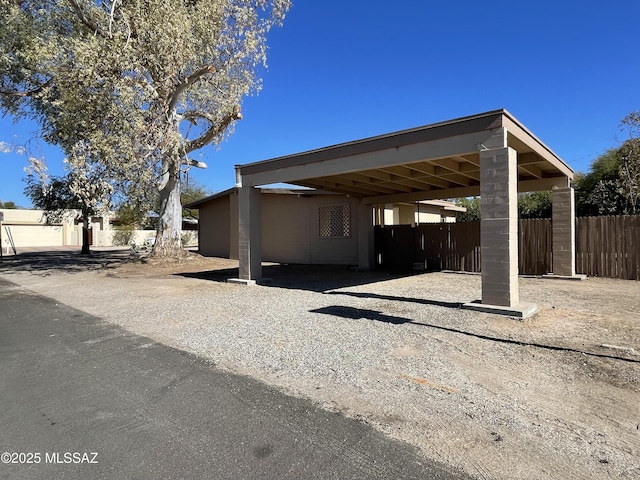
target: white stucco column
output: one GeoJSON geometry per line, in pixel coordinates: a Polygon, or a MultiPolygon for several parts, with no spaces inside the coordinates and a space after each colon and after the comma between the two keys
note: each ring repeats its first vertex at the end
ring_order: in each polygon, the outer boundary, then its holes
{"type": "Polygon", "coordinates": [[[368,270],[374,268],[375,264],[374,237],[373,206],[365,204],[361,201],[358,206],[357,220],[358,248],[358,269],[368,270]]]}
{"type": "Polygon", "coordinates": [[[575,210],[574,189],[570,187],[568,188],[560,188],[552,190],[552,223],[553,275],[571,277],[575,276],[575,210]]]}
{"type": "Polygon", "coordinates": [[[259,188],[249,187],[238,187],[238,240],[239,276],[240,280],[249,281],[254,281],[262,278],[262,270],[261,266],[262,254],[261,242],[262,238],[261,203],[261,193],[259,188]]]}
{"type": "Polygon", "coordinates": [[[509,147],[480,151],[480,164],[481,176],[480,180],[481,198],[481,266],[482,288],[482,304],[486,304],[505,307],[513,307],[519,305],[518,264],[518,229],[517,206],[517,152],[509,147]]]}

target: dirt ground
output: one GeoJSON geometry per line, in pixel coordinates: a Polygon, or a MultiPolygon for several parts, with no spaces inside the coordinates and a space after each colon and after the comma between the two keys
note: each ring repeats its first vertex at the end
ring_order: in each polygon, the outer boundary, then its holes
{"type": "MultiPolygon", "coordinates": [[[[127,329],[162,342],[212,358],[218,365],[240,373],[252,375],[289,393],[309,398],[321,406],[361,419],[392,436],[419,446],[428,457],[462,469],[476,478],[640,478],[640,282],[593,278],[581,282],[535,278],[520,278],[520,299],[537,304],[541,312],[526,321],[454,308],[479,294],[479,275],[440,272],[406,276],[376,272],[366,274],[337,270],[265,267],[266,275],[274,274],[272,282],[264,287],[231,287],[223,280],[233,276],[238,262],[195,256],[182,263],[142,262],[120,252],[104,252],[87,260],[58,256],[7,260],[0,268],[0,277],[72,305],[73,294],[81,287],[114,291],[102,299],[78,298],[74,306],[123,325],[127,329]],[[384,360],[364,355],[364,363],[343,376],[323,376],[308,367],[303,375],[280,366],[272,368],[245,357],[223,356],[218,349],[190,340],[189,331],[219,333],[223,330],[203,330],[197,318],[182,316],[177,306],[180,301],[192,303],[203,297],[216,298],[213,308],[221,315],[237,315],[236,307],[225,307],[224,298],[237,295],[254,296],[292,295],[284,301],[310,302],[342,295],[341,309],[361,307],[358,312],[374,312],[370,319],[378,321],[370,334],[380,333],[388,346],[384,360]],[[177,313],[167,320],[116,320],[121,310],[113,298],[149,307],[170,296],[177,313]],[[303,296],[295,291],[300,282],[305,283],[303,296]]],[[[264,343],[271,349],[286,347],[292,337],[280,331],[264,343]]],[[[246,357],[262,355],[257,344],[255,352],[245,351],[246,357]]],[[[207,324],[208,329],[223,328],[207,324]]]]}

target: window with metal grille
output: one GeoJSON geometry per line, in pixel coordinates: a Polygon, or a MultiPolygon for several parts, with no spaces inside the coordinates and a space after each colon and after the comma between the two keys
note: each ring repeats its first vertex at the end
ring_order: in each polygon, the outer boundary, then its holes
{"type": "Polygon", "coordinates": [[[319,207],[319,236],[326,238],[342,238],[350,236],[350,204],[343,204],[341,205],[319,207]]]}

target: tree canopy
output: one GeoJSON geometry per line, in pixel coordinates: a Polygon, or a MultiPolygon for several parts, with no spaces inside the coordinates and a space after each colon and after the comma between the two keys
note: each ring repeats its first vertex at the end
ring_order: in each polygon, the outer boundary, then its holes
{"type": "Polygon", "coordinates": [[[592,164],[589,172],[577,175],[574,182],[576,189],[576,210],[578,216],[640,214],[640,111],[631,113],[622,120],[621,127],[628,132],[629,138],[623,142],[621,146],[609,150],[595,160],[592,164]]]}
{"type": "Polygon", "coordinates": [[[266,35],[272,26],[281,23],[290,5],[288,0],[41,0],[0,0],[0,109],[16,117],[31,117],[39,122],[44,140],[61,147],[68,157],[80,145],[91,153],[85,157],[101,164],[120,195],[142,206],[151,187],[160,189],[160,206],[155,255],[181,255],[180,173],[196,163],[188,155],[208,144],[218,142],[230,133],[232,124],[240,118],[240,105],[243,97],[260,90],[259,68],[266,64],[266,35]]]}
{"type": "MultiPolygon", "coordinates": [[[[527,192],[518,194],[518,218],[522,219],[537,218],[550,218],[552,205],[551,192],[546,191],[540,192],[527,192]]],[[[480,197],[461,198],[455,199],[455,205],[466,207],[466,212],[456,212],[456,222],[473,221],[479,221],[481,218],[481,201],[480,197]]]]}

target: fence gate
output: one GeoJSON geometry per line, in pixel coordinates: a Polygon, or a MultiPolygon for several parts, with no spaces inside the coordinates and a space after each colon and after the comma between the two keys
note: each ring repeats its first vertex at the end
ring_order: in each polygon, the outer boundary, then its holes
{"type": "Polygon", "coordinates": [[[410,225],[396,225],[385,227],[375,227],[375,244],[376,266],[389,269],[410,270],[413,268],[414,258],[414,228],[410,225]]]}

